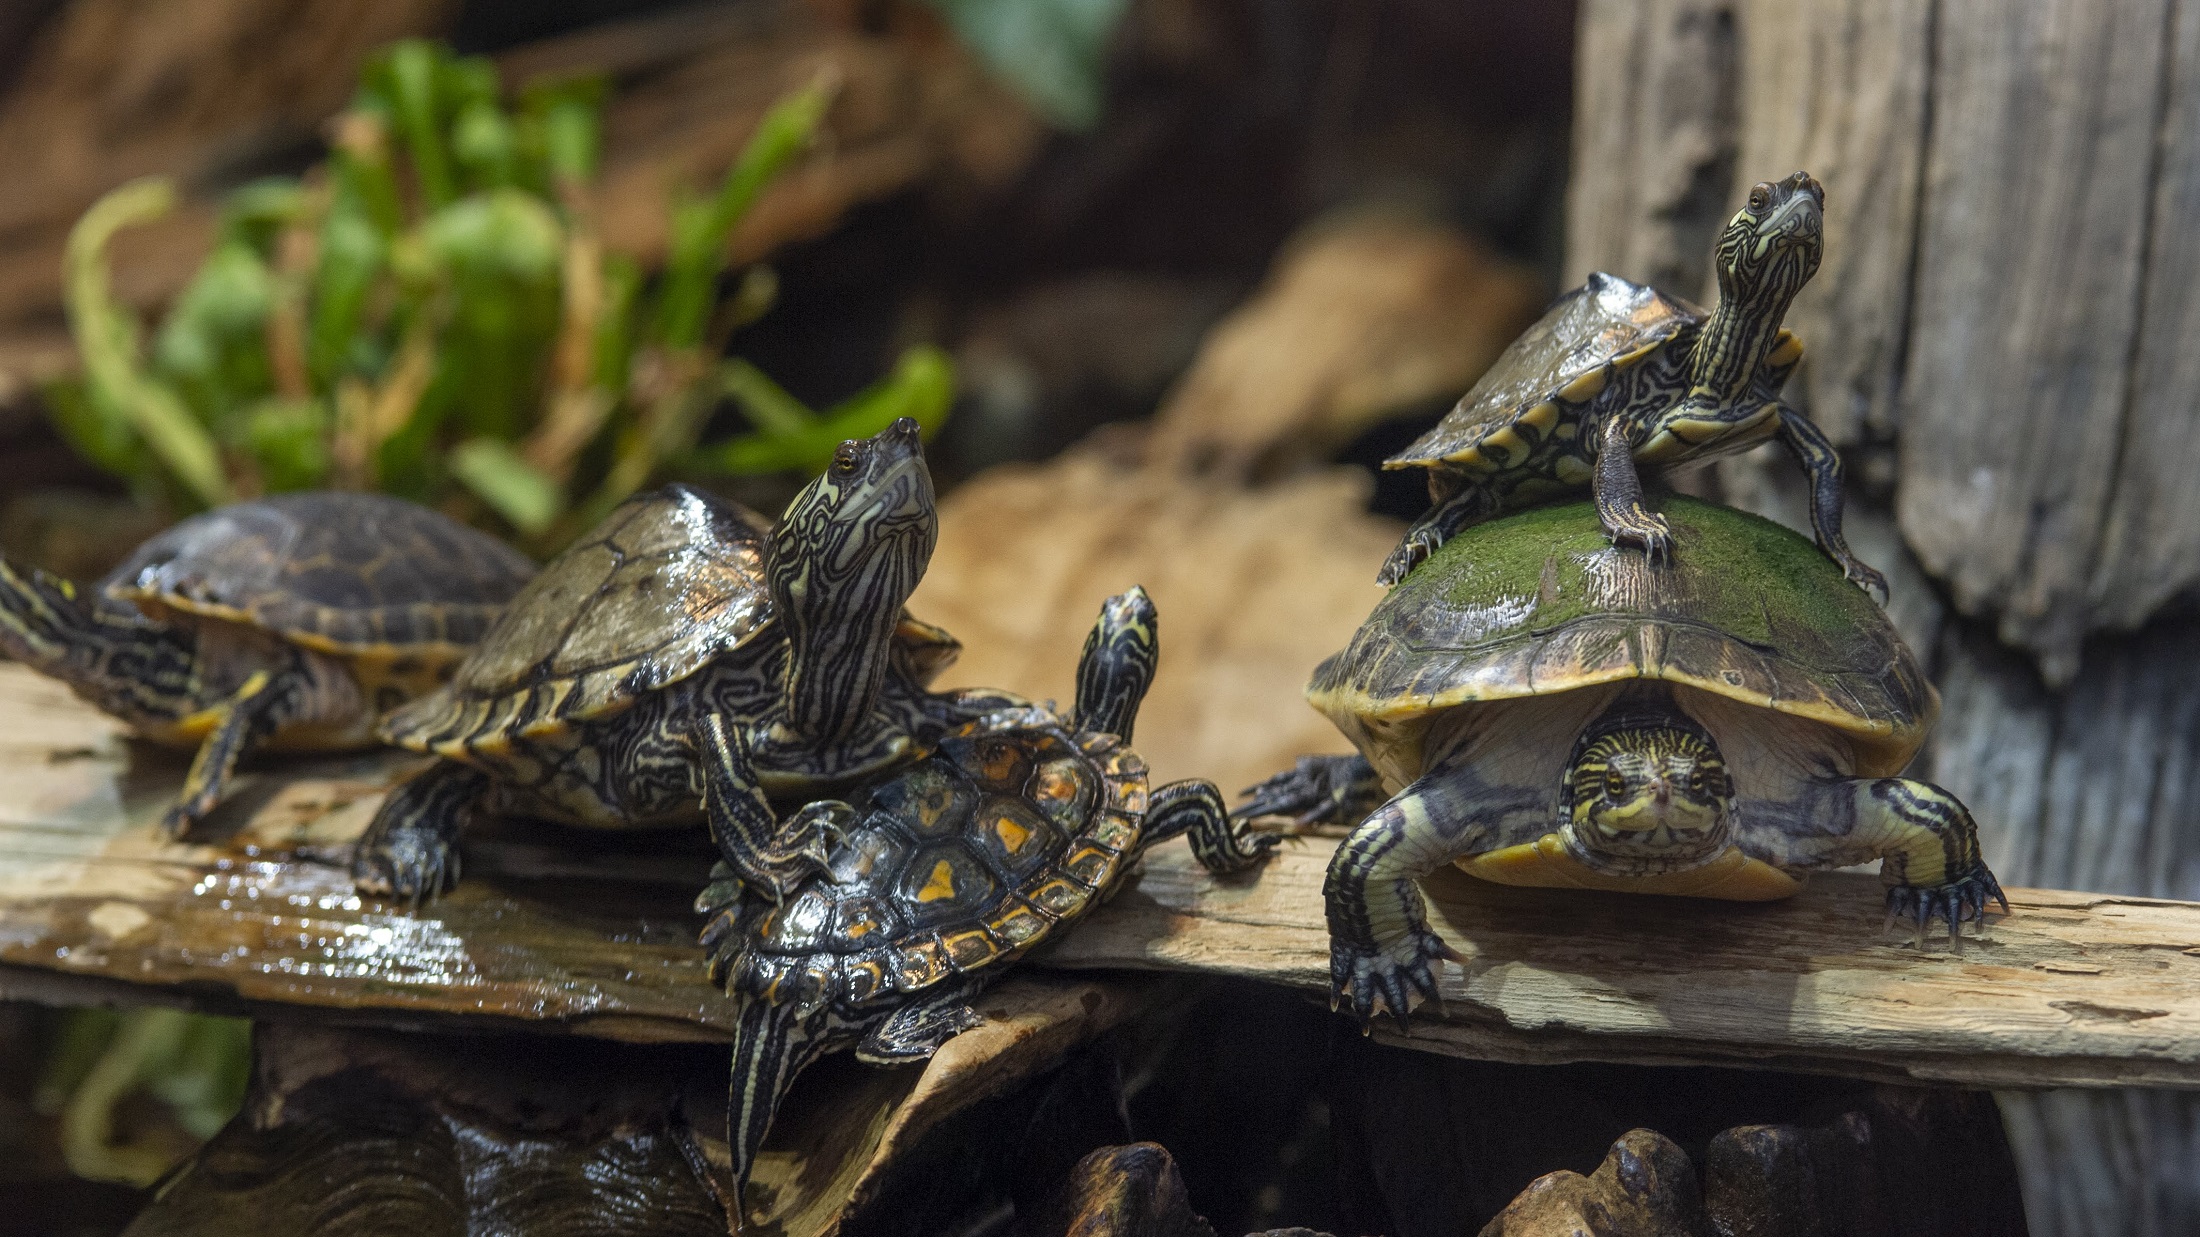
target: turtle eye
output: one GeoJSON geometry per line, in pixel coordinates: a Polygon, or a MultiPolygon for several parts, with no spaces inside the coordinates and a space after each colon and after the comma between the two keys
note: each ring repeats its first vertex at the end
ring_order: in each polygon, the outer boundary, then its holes
{"type": "Polygon", "coordinates": [[[1623,798],[1627,789],[1627,778],[1615,768],[1606,772],[1604,783],[1604,790],[1607,797],[1616,800],[1623,798]]]}
{"type": "Polygon", "coordinates": [[[1770,191],[1767,185],[1760,183],[1752,189],[1748,201],[1749,208],[1753,211],[1763,211],[1770,204],[1770,191]]]}
{"type": "Polygon", "coordinates": [[[857,452],[855,442],[842,442],[835,451],[831,467],[836,474],[845,475],[853,473],[857,465],[857,452]]]}

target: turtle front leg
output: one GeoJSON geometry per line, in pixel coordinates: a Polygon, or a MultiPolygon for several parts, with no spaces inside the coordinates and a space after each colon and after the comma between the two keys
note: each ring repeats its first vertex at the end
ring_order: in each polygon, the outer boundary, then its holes
{"type": "Polygon", "coordinates": [[[1781,867],[1834,868],[1881,859],[1889,926],[1899,919],[1913,923],[1920,948],[1935,918],[1949,924],[1951,948],[1961,952],[1963,922],[1981,921],[1990,901],[2008,910],[2006,897],[1982,858],[1975,822],[1966,807],[1949,792],[1931,783],[1905,778],[1854,778],[1829,781],[1780,813],[1793,823],[1771,835],[1743,836],[1744,849],[1781,867]]]}
{"type": "Polygon", "coordinates": [[[491,790],[488,775],[461,763],[445,759],[399,786],[388,797],[355,847],[350,871],[355,885],[362,893],[407,902],[414,909],[454,887],[462,875],[457,841],[473,810],[491,790]]]}
{"type": "Polygon", "coordinates": [[[710,832],[727,866],[742,882],[778,903],[809,877],[827,871],[831,843],[838,838],[837,821],[853,815],[853,809],[837,800],[812,803],[782,824],[774,812],[751,765],[739,724],[721,713],[705,713],[696,723],[695,744],[703,772],[703,799],[710,832]]]}
{"type": "Polygon", "coordinates": [[[1808,417],[1783,403],[1776,403],[1780,440],[1805,474],[1811,490],[1810,512],[1815,540],[1821,550],[1841,566],[1847,579],[1866,590],[1882,605],[1890,596],[1884,576],[1858,559],[1846,544],[1841,527],[1845,499],[1840,458],[1834,446],[1808,417]]]}
{"type": "Polygon", "coordinates": [[[1324,884],[1325,911],[1330,933],[1333,1007],[1343,1006],[1366,1027],[1385,1008],[1405,1031],[1413,995],[1438,1001],[1436,962],[1465,960],[1430,929],[1417,881],[1450,860],[1489,848],[1495,835],[1499,799],[1462,772],[1440,768],[1424,775],[1376,810],[1345,839],[1333,856],[1324,884]]]}
{"type": "Polygon", "coordinates": [[[1293,769],[1272,776],[1240,793],[1248,800],[1231,814],[1239,820],[1271,815],[1290,816],[1299,825],[1327,824],[1350,825],[1361,821],[1385,799],[1381,778],[1363,755],[1310,755],[1298,758],[1293,769]]]}
{"type": "Polygon", "coordinates": [[[1600,437],[1593,479],[1593,499],[1600,522],[1613,543],[1638,545],[1652,562],[1661,562],[1671,558],[1672,536],[1667,521],[1644,506],[1644,493],[1634,459],[1627,418],[1614,416],[1607,419],[1600,437]]]}
{"type": "Polygon", "coordinates": [[[1279,835],[1254,833],[1232,819],[1222,795],[1212,781],[1191,779],[1161,786],[1152,793],[1146,825],[1146,846],[1185,833],[1196,858],[1209,871],[1223,875],[1247,870],[1261,863],[1280,841],[1279,835]]]}
{"type": "Polygon", "coordinates": [[[1433,506],[1412,524],[1380,568],[1376,582],[1387,587],[1398,583],[1459,531],[1496,513],[1496,502],[1490,490],[1482,484],[1439,468],[1431,470],[1430,485],[1433,506]]]}

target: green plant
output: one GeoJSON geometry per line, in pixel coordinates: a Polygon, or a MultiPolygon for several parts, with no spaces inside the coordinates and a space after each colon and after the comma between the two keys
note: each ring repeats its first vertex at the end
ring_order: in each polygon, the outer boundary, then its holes
{"type": "Polygon", "coordinates": [[[167,1171],[189,1146],[212,1137],[240,1108],[250,1075],[250,1023],[168,1009],[111,1010],[88,1009],[67,1013],[49,1051],[32,1101],[39,1112],[60,1117],[62,1153],[72,1172],[87,1178],[147,1186],[167,1171]],[[154,1099],[174,1130],[118,1140],[117,1115],[126,1100],[139,1093],[154,1099]]]}
{"type": "Polygon", "coordinates": [[[159,179],[128,183],[93,205],[72,233],[66,259],[67,306],[83,372],[47,392],[56,424],[81,454],[175,506],[206,506],[262,492],[323,486],[381,489],[476,516],[490,514],[542,550],[561,544],[667,468],[736,473],[823,468],[834,442],[902,414],[936,429],[952,401],[952,372],[936,348],[912,348],[881,384],[822,414],[803,407],[747,362],[721,357],[731,332],[768,311],[777,290],[772,271],[758,265],[727,285],[727,240],[768,185],[808,149],[830,100],[823,85],[794,92],[771,109],[713,194],[679,191],[670,204],[670,252],[653,279],[632,256],[606,252],[594,224],[604,87],[594,78],[532,85],[507,101],[490,62],[412,40],[392,46],[369,63],[354,103],[332,124],[328,159],[302,179],[257,181],[229,195],[213,248],[151,337],[109,290],[108,244],[118,231],[171,210],[174,191],[159,179]],[[754,433],[698,448],[709,414],[728,398],[746,412],[754,433]]]}

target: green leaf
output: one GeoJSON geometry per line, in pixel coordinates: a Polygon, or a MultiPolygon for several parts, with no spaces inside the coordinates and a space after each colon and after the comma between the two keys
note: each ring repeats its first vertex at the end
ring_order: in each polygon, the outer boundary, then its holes
{"type": "Polygon", "coordinates": [[[963,42],[1055,125],[1074,130],[1087,130],[1097,123],[1103,109],[1107,52],[1114,33],[1127,9],[1127,0],[928,0],[948,21],[963,42]]]}
{"type": "Polygon", "coordinates": [[[329,442],[330,426],[327,411],[318,400],[266,399],[250,407],[245,414],[245,444],[260,467],[266,487],[271,493],[315,488],[326,480],[331,464],[329,442]]]}
{"type": "Polygon", "coordinates": [[[307,347],[307,367],[317,388],[325,391],[345,369],[353,356],[353,343],[366,312],[378,276],[385,268],[389,252],[382,233],[361,205],[345,197],[334,206],[322,224],[312,285],[307,347]]]}
{"type": "Polygon", "coordinates": [[[493,102],[476,101],[467,105],[459,115],[453,129],[452,145],[455,158],[468,174],[470,184],[477,189],[510,187],[517,179],[517,139],[512,123],[493,102]]]}
{"type": "Polygon", "coordinates": [[[812,86],[783,98],[768,112],[728,172],[716,196],[707,202],[687,201],[674,206],[671,247],[658,313],[658,339],[671,348],[682,349],[700,346],[711,315],[718,277],[725,269],[727,240],[765,188],[811,144],[832,95],[824,86],[812,86]]]}
{"type": "Polygon", "coordinates": [[[126,184],[99,199],[73,227],[65,249],[65,306],[84,369],[88,399],[105,407],[104,416],[119,410],[172,474],[201,502],[211,507],[230,501],[231,491],[212,437],[175,392],[139,369],[139,323],[110,296],[105,251],[113,235],[124,227],[156,219],[172,209],[175,191],[165,178],[147,178],[126,184]]]}
{"type": "Polygon", "coordinates": [[[719,372],[721,390],[738,403],[751,424],[766,438],[798,438],[815,429],[819,421],[816,414],[750,362],[736,358],[723,363],[719,372]]]}
{"type": "Polygon", "coordinates": [[[838,444],[845,439],[871,437],[904,415],[916,419],[927,439],[943,424],[952,406],[955,385],[951,362],[944,352],[932,346],[918,346],[905,351],[890,376],[837,406],[798,432],[781,434],[761,433],[744,436],[697,451],[690,461],[698,467],[738,475],[798,470],[813,474],[824,470],[838,444]]]}
{"type": "Polygon", "coordinates": [[[228,410],[268,392],[271,381],[265,346],[265,329],[274,298],[274,277],[263,258],[248,241],[235,237],[219,244],[180,295],[156,337],[152,353],[154,368],[161,378],[173,384],[203,421],[217,425],[228,410]]]}
{"type": "Polygon", "coordinates": [[[599,74],[531,84],[523,93],[521,104],[524,114],[538,120],[542,127],[545,157],[553,178],[572,183],[586,183],[594,178],[600,157],[601,114],[607,91],[607,80],[599,74]]]}
{"type": "Polygon", "coordinates": [[[459,445],[449,454],[451,473],[523,534],[535,535],[550,527],[564,507],[563,493],[557,483],[528,464],[507,442],[492,438],[475,438],[459,445]]]}
{"type": "Polygon", "coordinates": [[[432,207],[445,206],[457,198],[457,187],[452,176],[439,113],[437,88],[448,53],[441,45],[431,41],[415,39],[398,42],[387,53],[387,75],[391,93],[390,101],[424,200],[432,207]]]}

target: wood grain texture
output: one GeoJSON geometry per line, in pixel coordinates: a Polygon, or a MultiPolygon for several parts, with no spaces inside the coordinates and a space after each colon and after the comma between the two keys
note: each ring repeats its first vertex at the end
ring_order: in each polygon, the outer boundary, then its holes
{"type": "Polygon", "coordinates": [[[2125,435],[2161,105],[2168,9],[2167,0],[2040,0],[2020,23],[1992,0],[1943,0],[1937,26],[1927,177],[1919,226],[1914,337],[1903,387],[1897,514],[1909,543],[1967,614],[1994,613],[2004,640],[2035,650],[2050,682],[2068,682],[2090,620],[2086,599],[2125,435]]]}
{"type": "MultiPolygon", "coordinates": [[[[1445,970],[1442,1014],[1420,1009],[1409,1038],[1378,1026],[1384,1040],[1480,1059],[1533,1063],[1600,1061],[1742,1065],[1883,1079],[1998,1087],[2154,1085],[2200,1088],[2200,951],[2200,905],[2160,900],[2013,888],[2013,909],[1959,958],[1882,936],[1880,885],[1869,875],[1821,875],[1795,900],[1752,907],[1647,897],[1513,889],[1446,872],[1424,883],[1436,929],[1471,961],[1445,970]]],[[[1217,882],[1174,847],[1149,857],[1139,884],[1045,956],[1046,965],[1154,968],[1232,974],[1325,993],[1329,958],[1320,901],[1326,846],[1287,849],[1252,883],[1217,882]]]]}
{"type": "MultiPolygon", "coordinates": [[[[214,825],[235,829],[218,847],[157,843],[151,826],[181,764],[120,743],[113,724],[17,667],[0,666],[0,972],[0,993],[26,978],[44,1000],[179,999],[264,1013],[299,1007],[344,1020],[553,1029],[634,1041],[723,1039],[729,1004],[707,984],[685,900],[704,853],[575,852],[580,839],[485,831],[459,891],[417,917],[354,896],[337,859],[370,816],[394,763],[381,758],[260,777],[214,825]]],[[[1725,1064],[2003,1087],[2142,1084],[2200,1088],[2200,904],[2013,889],[2017,909],[1959,959],[1882,939],[1877,882],[1836,873],[1791,902],[1755,907],[1508,889],[1453,875],[1429,882],[1441,932],[1477,961],[1445,979],[1446,1017],[1423,1012],[1408,1046],[1490,1060],[1725,1064]]],[[[1327,849],[1312,841],[1292,844],[1254,878],[1217,882],[1176,842],[1151,854],[1135,884],[1034,962],[1041,967],[1126,968],[1251,977],[1319,994],[1326,986],[1327,950],[1320,889],[1327,849]]]]}
{"type": "Polygon", "coordinates": [[[1733,175],[1737,123],[1735,17],[1732,0],[1586,0],[1578,20],[1574,150],[1569,186],[1565,281],[1571,287],[1601,269],[1688,295],[1703,285],[1709,269],[1709,253],[1733,175]]]}

